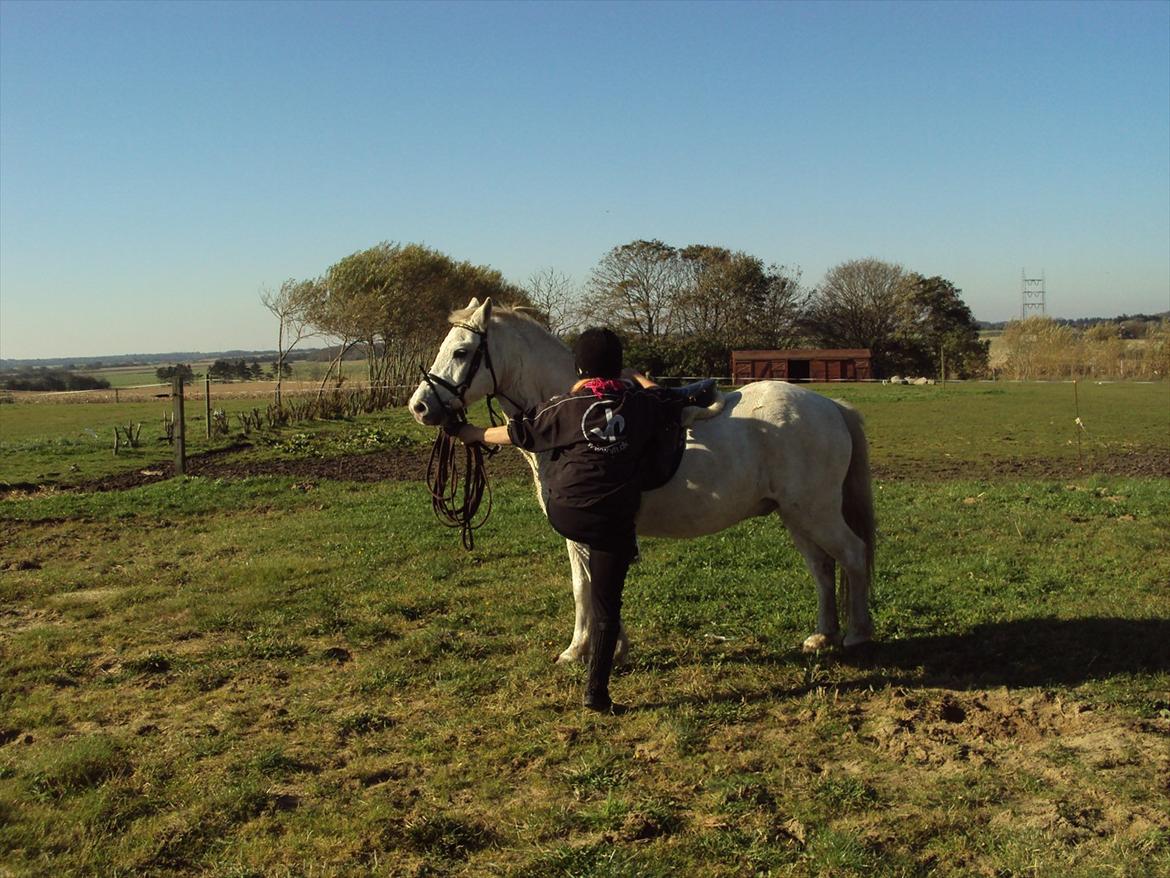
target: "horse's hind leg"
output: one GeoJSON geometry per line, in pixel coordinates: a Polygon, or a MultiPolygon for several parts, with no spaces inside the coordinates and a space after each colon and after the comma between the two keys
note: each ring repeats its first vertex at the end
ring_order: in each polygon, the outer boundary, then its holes
{"type": "Polygon", "coordinates": [[[843,643],[847,647],[869,642],[873,636],[873,626],[869,605],[870,576],[865,543],[842,519],[840,527],[836,529],[834,544],[827,547],[844,570],[845,578],[843,585],[845,594],[847,630],[843,643]]]}
{"type": "Polygon", "coordinates": [[[832,556],[811,539],[790,526],[786,526],[795,544],[802,555],[817,587],[818,599],[818,613],[816,633],[806,638],[803,643],[803,650],[808,653],[839,645],[841,641],[838,619],[838,609],[835,588],[836,564],[832,556]]]}
{"type": "MultiPolygon", "coordinates": [[[[838,511],[834,509],[831,513],[821,518],[824,523],[816,532],[816,544],[839,564],[844,572],[843,589],[845,593],[847,629],[843,642],[846,647],[868,642],[872,639],[873,629],[869,606],[869,573],[865,542],[852,530],[838,511]]],[[[818,587],[823,589],[822,583],[818,580],[818,587]]],[[[831,578],[828,585],[831,591],[832,583],[831,578]]]]}
{"type": "MultiPolygon", "coordinates": [[[[575,609],[575,619],[573,636],[570,644],[557,658],[557,663],[586,662],[592,650],[593,603],[592,586],[588,562],[589,550],[586,545],[568,540],[566,542],[570,561],[575,609]]],[[[623,624],[615,652],[615,663],[622,663],[628,651],[628,638],[623,624]]]]}

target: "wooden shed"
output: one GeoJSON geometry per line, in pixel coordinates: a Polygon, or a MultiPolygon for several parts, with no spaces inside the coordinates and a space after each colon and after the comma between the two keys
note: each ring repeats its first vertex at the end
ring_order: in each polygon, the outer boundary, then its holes
{"type": "Polygon", "coordinates": [[[871,354],[869,349],[793,349],[789,350],[740,350],[732,352],[731,371],[733,383],[742,384],[760,380],[780,380],[796,382],[863,381],[871,378],[871,354]]]}

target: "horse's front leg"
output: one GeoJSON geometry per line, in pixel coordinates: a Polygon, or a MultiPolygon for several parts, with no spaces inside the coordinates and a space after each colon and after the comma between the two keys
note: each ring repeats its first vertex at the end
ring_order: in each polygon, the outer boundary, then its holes
{"type": "Polygon", "coordinates": [[[592,592],[588,564],[588,547],[570,540],[566,540],[571,570],[575,615],[574,629],[571,643],[557,658],[557,663],[567,663],[587,660],[588,655],[589,633],[592,616],[592,592]]]}
{"type": "MultiPolygon", "coordinates": [[[[594,617],[592,587],[588,564],[589,550],[586,545],[567,540],[567,548],[570,561],[575,611],[574,631],[571,643],[557,658],[557,663],[587,662],[592,649],[592,640],[591,636],[594,617]]],[[[615,663],[623,662],[628,650],[628,639],[623,625],[615,652],[615,663]]]]}

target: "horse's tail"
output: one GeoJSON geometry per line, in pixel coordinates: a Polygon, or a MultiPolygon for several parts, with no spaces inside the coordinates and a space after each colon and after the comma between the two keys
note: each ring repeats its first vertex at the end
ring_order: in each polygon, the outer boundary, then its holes
{"type": "Polygon", "coordinates": [[[842,513],[847,524],[865,544],[866,562],[866,577],[863,583],[850,583],[842,568],[841,579],[842,603],[847,614],[850,606],[849,593],[853,588],[859,587],[865,590],[867,599],[873,575],[876,532],[876,526],[869,460],[869,452],[862,414],[848,404],[838,401],[839,408],[849,431],[852,442],[852,453],[843,486],[842,513]]]}

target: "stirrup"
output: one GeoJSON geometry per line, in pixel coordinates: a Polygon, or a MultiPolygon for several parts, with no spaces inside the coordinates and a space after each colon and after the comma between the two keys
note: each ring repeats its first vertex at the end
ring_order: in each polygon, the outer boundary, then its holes
{"type": "Polygon", "coordinates": [[[692,406],[702,408],[706,408],[713,404],[717,398],[717,379],[710,378],[675,388],[669,388],[669,392],[674,396],[683,400],[685,406],[692,406]]]}

